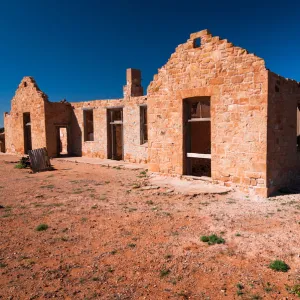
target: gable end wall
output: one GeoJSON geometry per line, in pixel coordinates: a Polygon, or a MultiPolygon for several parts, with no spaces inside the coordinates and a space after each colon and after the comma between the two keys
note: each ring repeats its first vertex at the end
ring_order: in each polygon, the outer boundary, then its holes
{"type": "Polygon", "coordinates": [[[149,170],[171,174],[183,174],[183,112],[183,99],[196,96],[211,96],[211,132],[212,178],[217,182],[222,182],[229,186],[237,186],[263,196],[267,194],[266,185],[267,116],[268,84],[268,73],[265,67],[264,60],[239,47],[234,46],[226,40],[222,40],[218,37],[214,37],[206,30],[191,35],[190,39],[184,44],[179,45],[166,64],[159,71],[149,86],[148,91],[149,137],[149,170]],[[194,49],[194,39],[201,37],[201,47],[194,49]]]}

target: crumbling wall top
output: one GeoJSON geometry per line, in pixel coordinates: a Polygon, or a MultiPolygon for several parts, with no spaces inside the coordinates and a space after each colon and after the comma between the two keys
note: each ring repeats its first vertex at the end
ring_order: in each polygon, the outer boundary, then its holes
{"type": "Polygon", "coordinates": [[[190,35],[190,39],[200,38],[206,35],[211,35],[211,32],[207,29],[205,29],[198,32],[192,33],[190,35]]]}
{"type": "Polygon", "coordinates": [[[43,91],[41,91],[36,82],[34,78],[30,76],[25,76],[21,81],[15,94],[14,98],[12,99],[12,103],[19,102],[28,101],[25,99],[31,99],[36,97],[41,99],[44,101],[49,102],[48,97],[43,91]]]}

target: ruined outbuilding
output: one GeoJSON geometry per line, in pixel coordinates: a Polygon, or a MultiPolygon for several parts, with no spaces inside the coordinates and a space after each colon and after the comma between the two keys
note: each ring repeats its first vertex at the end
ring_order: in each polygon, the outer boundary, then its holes
{"type": "Polygon", "coordinates": [[[178,46],[166,64],[157,72],[149,86],[145,97],[141,83],[141,71],[133,69],[127,69],[127,83],[124,87],[124,99],[99,100],[70,103],[63,101],[55,103],[49,101],[47,96],[40,90],[32,77],[24,77],[14,96],[10,113],[5,113],[5,125],[6,151],[10,153],[25,153],[32,149],[46,147],[50,156],[71,155],[105,158],[142,163],[148,163],[149,170],[172,175],[189,175],[211,177],[212,181],[235,187],[247,192],[266,197],[281,187],[288,185],[298,175],[300,166],[299,131],[300,84],[296,81],[283,78],[266,69],[264,60],[229,42],[216,36],[212,36],[207,29],[190,35],[187,42],[178,46]]]}

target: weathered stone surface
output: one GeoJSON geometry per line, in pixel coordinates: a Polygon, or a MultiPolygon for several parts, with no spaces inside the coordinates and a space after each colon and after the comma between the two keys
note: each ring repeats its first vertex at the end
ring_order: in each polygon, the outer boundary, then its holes
{"type": "Polygon", "coordinates": [[[239,47],[235,47],[230,43],[217,37],[211,37],[210,32],[203,31],[193,34],[186,43],[178,46],[165,66],[161,68],[148,87],[149,139],[149,169],[153,171],[171,174],[184,174],[183,155],[183,104],[184,99],[192,97],[209,96],[211,103],[211,151],[212,179],[216,182],[224,181],[227,186],[236,186],[245,191],[255,193],[262,196],[267,196],[272,190],[270,185],[274,174],[279,182],[280,171],[275,174],[277,169],[285,170],[286,176],[292,170],[299,169],[299,155],[296,159],[296,134],[295,130],[296,118],[296,102],[300,103],[299,96],[299,89],[296,82],[290,82],[282,79],[285,89],[278,96],[282,102],[280,108],[276,103],[281,102],[273,97],[274,83],[269,83],[273,75],[265,67],[264,61],[260,58],[239,47]],[[269,131],[274,130],[274,123],[276,119],[276,113],[284,116],[283,122],[277,125],[277,131],[273,134],[280,139],[280,148],[270,144],[275,143],[276,138],[268,139],[269,131]],[[193,48],[193,39],[201,37],[201,47],[193,48]],[[293,158],[287,158],[290,154],[289,149],[293,149],[293,158]],[[274,147],[278,153],[273,157],[274,147]],[[288,104],[289,109],[283,109],[288,104]],[[284,163],[289,160],[287,167],[284,163]],[[290,114],[292,118],[287,120],[290,114]]]}
{"type": "Polygon", "coordinates": [[[147,99],[145,96],[136,96],[142,94],[142,87],[140,87],[141,76],[139,70],[127,69],[127,90],[138,88],[135,93],[128,94],[124,99],[102,100],[98,100],[73,103],[69,103],[65,101],[57,102],[50,102],[45,94],[39,90],[37,85],[32,77],[24,77],[16,92],[15,96],[12,100],[12,105],[11,112],[5,114],[6,150],[9,153],[24,154],[24,134],[23,113],[30,113],[31,123],[31,129],[32,149],[46,147],[51,158],[59,155],[60,128],[66,128],[67,134],[67,153],[73,155],[103,158],[107,158],[107,109],[115,107],[123,107],[123,128],[124,160],[137,163],[146,163],[148,154],[147,143],[141,145],[140,136],[140,105],[145,104],[147,99]],[[84,141],[84,130],[83,109],[93,108],[94,128],[94,141],[84,141]]]}
{"type": "MultiPolygon", "coordinates": [[[[49,102],[47,97],[37,86],[33,78],[24,77],[12,101],[11,112],[5,114],[4,122],[5,126],[6,151],[12,153],[24,153],[24,130],[23,113],[31,113],[32,148],[47,147],[50,156],[58,156],[58,137],[59,127],[67,127],[68,143],[68,153],[82,156],[104,158],[108,158],[108,133],[107,108],[123,107],[123,156],[125,161],[136,163],[148,163],[149,170],[168,174],[184,174],[184,146],[183,101],[188,98],[205,96],[210,98],[211,138],[211,173],[212,181],[265,197],[280,187],[286,185],[300,172],[300,158],[297,147],[296,139],[300,132],[300,117],[297,122],[297,107],[300,103],[300,85],[295,81],[285,79],[267,70],[262,59],[244,49],[235,46],[226,40],[212,36],[208,30],[192,33],[186,43],[179,45],[166,64],[158,70],[147,90],[147,96],[143,96],[140,70],[128,69],[123,99],[85,101],[77,103],[69,103],[65,101],[58,103],[49,102]],[[82,112],[86,109],[93,109],[93,141],[84,141],[84,117],[82,112]],[[141,146],[141,126],[140,105],[148,105],[148,142],[141,146]]],[[[205,140],[199,132],[199,140],[205,140]]]]}
{"type": "Polygon", "coordinates": [[[7,152],[14,153],[24,153],[24,148],[23,113],[30,113],[31,117],[32,147],[35,148],[41,148],[46,146],[46,126],[45,103],[48,102],[48,98],[44,93],[40,91],[36,83],[32,77],[24,77],[19,86],[11,103],[11,112],[4,115],[4,122],[7,152]]]}

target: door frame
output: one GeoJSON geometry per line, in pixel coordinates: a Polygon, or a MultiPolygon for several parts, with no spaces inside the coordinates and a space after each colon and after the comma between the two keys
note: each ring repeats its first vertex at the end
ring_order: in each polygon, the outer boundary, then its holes
{"type": "MultiPolygon", "coordinates": [[[[207,96],[193,96],[195,97],[184,98],[183,101],[183,175],[189,175],[196,176],[192,172],[191,158],[209,159],[211,165],[211,154],[197,153],[191,153],[192,149],[191,150],[192,141],[191,130],[191,126],[192,122],[210,122],[210,129],[211,127],[211,118],[192,118],[191,113],[191,103],[201,102],[201,98],[209,100],[211,106],[211,97],[207,96]]],[[[210,149],[212,149],[212,142],[210,138],[210,149]]]]}
{"type": "Polygon", "coordinates": [[[32,150],[32,135],[31,120],[31,116],[30,112],[27,112],[23,113],[23,127],[24,145],[24,154],[28,154],[29,151],[32,150]],[[29,119],[25,118],[25,116],[29,116],[29,119]]]}
{"type": "Polygon", "coordinates": [[[70,153],[70,130],[69,125],[65,125],[61,124],[59,125],[55,125],[56,129],[56,149],[57,157],[59,157],[61,156],[60,151],[60,146],[59,148],[60,142],[60,128],[66,128],[67,138],[67,154],[69,157],[70,153]]]}
{"type": "Polygon", "coordinates": [[[116,107],[113,107],[107,108],[107,157],[108,159],[117,160],[124,160],[124,126],[123,110],[124,106],[120,106],[116,107]],[[115,155],[115,145],[113,144],[116,144],[114,138],[114,126],[116,126],[117,125],[121,125],[121,131],[122,155],[121,159],[117,159],[115,155]],[[121,120],[113,120],[113,112],[116,111],[121,111],[121,120]]]}

